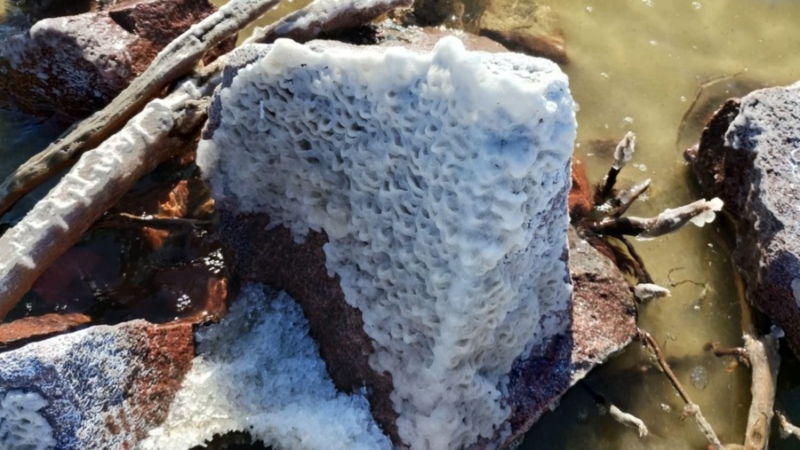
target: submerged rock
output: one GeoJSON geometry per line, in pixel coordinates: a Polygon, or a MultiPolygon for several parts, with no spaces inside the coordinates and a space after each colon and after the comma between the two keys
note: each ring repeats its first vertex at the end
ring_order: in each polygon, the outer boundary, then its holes
{"type": "Polygon", "coordinates": [[[800,349],[800,191],[796,188],[800,180],[800,83],[792,86],[757,90],[739,100],[729,100],[717,111],[704,130],[699,145],[687,151],[687,157],[705,195],[709,197],[718,196],[725,202],[724,209],[735,224],[736,242],[733,258],[746,283],[746,293],[750,302],[784,330],[789,342],[797,354],[800,349]]]}
{"type": "Polygon", "coordinates": [[[568,63],[565,40],[555,12],[549,6],[545,6],[533,1],[505,0],[489,0],[480,20],[480,34],[494,39],[513,51],[519,51],[530,55],[548,58],[560,64],[568,63]]]}
{"type": "MultiPolygon", "coordinates": [[[[217,10],[208,0],[130,0],[110,7],[105,11],[41,20],[28,31],[0,40],[0,102],[16,106],[28,113],[43,116],[55,115],[68,122],[86,116],[106,105],[137,76],[143,72],[161,49],[191,26],[217,10]]],[[[233,48],[233,41],[229,40],[222,45],[227,49],[233,48]]]]}
{"type": "Polygon", "coordinates": [[[194,341],[191,323],[154,326],[141,320],[113,326],[98,326],[28,345],[19,349],[0,354],[0,431],[0,448],[60,449],[69,450],[111,448],[132,448],[148,431],[166,418],[169,404],[191,365],[194,354],[194,341]]]}

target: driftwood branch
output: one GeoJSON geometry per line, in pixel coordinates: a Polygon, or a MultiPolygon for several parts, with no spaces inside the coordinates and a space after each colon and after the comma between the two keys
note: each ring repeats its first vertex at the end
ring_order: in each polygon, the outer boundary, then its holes
{"type": "Polygon", "coordinates": [[[722,445],[713,429],[702,413],[699,406],[693,402],[671,369],[664,357],[661,347],[655,339],[645,330],[639,329],[638,332],[639,339],[649,347],[655,356],[658,363],[671,383],[685,403],[684,413],[693,417],[701,432],[706,438],[711,446],[716,450],[723,449],[722,445]]]}
{"type": "Polygon", "coordinates": [[[413,0],[376,0],[372,1],[356,0],[345,2],[333,0],[318,0],[303,8],[268,26],[257,28],[243,44],[256,43],[269,43],[278,38],[288,38],[302,43],[313,39],[324,33],[336,32],[354,28],[370,22],[394,9],[402,7],[409,7],[413,4],[413,0]]]}
{"type": "Polygon", "coordinates": [[[204,91],[188,81],[165,99],[152,101],[119,132],[108,139],[93,151],[85,153],[65,177],[15,226],[0,238],[0,251],[4,256],[0,261],[0,320],[10,311],[44,271],[62,254],[75,243],[86,230],[127,192],[140,177],[151,171],[160,163],[192,143],[206,117],[209,91],[204,91]]]}
{"type": "Polygon", "coordinates": [[[744,444],[745,450],[766,450],[769,440],[771,423],[773,415],[777,379],[780,363],[780,358],[778,350],[778,339],[774,334],[768,334],[757,338],[746,332],[744,338],[745,347],[752,369],[751,391],[752,399],[749,411],[744,444]]]}
{"type": "Polygon", "coordinates": [[[590,230],[599,234],[636,236],[643,238],[653,238],[676,231],[689,222],[701,226],[714,220],[716,212],[720,211],[723,204],[720,199],[715,198],[711,200],[699,200],[690,204],[674,209],[667,209],[656,217],[648,218],[631,217],[609,218],[586,225],[590,230]]]}
{"type": "Polygon", "coordinates": [[[138,77],[106,107],[67,130],[59,139],[21,166],[0,184],[0,215],[4,214],[23,196],[51,177],[73,164],[82,153],[97,146],[118,130],[153,98],[159,95],[167,85],[190,73],[206,52],[240,30],[259,17],[278,2],[278,0],[233,0],[192,27],[164,48],[155,58],[147,69],[138,77]]]}

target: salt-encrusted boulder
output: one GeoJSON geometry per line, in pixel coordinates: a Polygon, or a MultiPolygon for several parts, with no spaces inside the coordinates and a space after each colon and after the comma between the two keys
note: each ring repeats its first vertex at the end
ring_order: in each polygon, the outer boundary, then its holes
{"type": "Polygon", "coordinates": [[[705,196],[717,196],[725,201],[724,207],[735,224],[736,242],[733,258],[746,283],[747,298],[784,330],[795,352],[800,351],[800,191],[798,187],[800,177],[800,83],[789,87],[778,87],[755,91],[739,100],[729,100],[716,113],[704,130],[699,145],[686,153],[705,196]]]}
{"type": "Polygon", "coordinates": [[[188,323],[155,326],[142,321],[135,321],[112,327],[99,326],[28,345],[19,349],[0,354],[0,449],[62,449],[66,450],[135,448],[135,444],[166,418],[169,405],[191,365],[194,352],[192,325],[188,323]]]}
{"type": "MultiPolygon", "coordinates": [[[[0,103],[11,103],[29,113],[47,116],[55,114],[66,121],[83,117],[103,107],[145,69],[160,50],[192,25],[216,10],[208,0],[130,0],[114,6],[105,11],[41,20],[28,31],[3,39],[0,43],[0,103]]],[[[224,42],[225,52],[233,47],[233,41],[224,42]]]]}
{"type": "MultiPolygon", "coordinates": [[[[511,433],[508,382],[515,361],[545,350],[553,339],[566,334],[570,324],[570,284],[566,263],[567,197],[570,159],[575,133],[574,107],[564,74],[552,62],[516,54],[491,54],[465,51],[458,40],[442,40],[430,55],[399,49],[356,48],[320,42],[304,47],[289,41],[240,49],[233,65],[226,70],[197,159],[209,179],[219,208],[231,215],[252,214],[269,221],[273,231],[324,250],[326,269],[309,264],[313,279],[278,268],[270,283],[285,289],[303,305],[325,358],[326,329],[315,329],[315,312],[303,294],[331,295],[332,326],[363,334],[350,371],[373,372],[360,378],[368,389],[392,389],[373,393],[370,398],[383,429],[414,449],[462,448],[477,443],[479,438],[503,440],[511,433]],[[383,410],[389,400],[393,411],[383,410]]],[[[288,260],[263,237],[242,244],[269,259],[288,260]]],[[[235,227],[240,218],[223,222],[235,227]]]]}

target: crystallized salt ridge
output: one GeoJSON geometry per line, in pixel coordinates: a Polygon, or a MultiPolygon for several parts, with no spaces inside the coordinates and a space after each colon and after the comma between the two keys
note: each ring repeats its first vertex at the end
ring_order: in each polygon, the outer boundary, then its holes
{"type": "Polygon", "coordinates": [[[219,92],[206,140],[201,142],[197,159],[212,185],[215,198],[223,208],[269,214],[274,225],[286,225],[300,241],[309,229],[326,231],[329,241],[325,248],[329,273],[339,275],[347,302],[361,310],[366,333],[375,341],[372,368],[392,374],[399,435],[413,449],[457,449],[493,435],[510,413],[502,395],[513,361],[525,352],[567,328],[570,288],[565,260],[569,164],[576,126],[566,76],[550,61],[520,55],[467,52],[456,38],[445,38],[429,54],[318,43],[307,47],[288,41],[240,50],[255,62],[239,70],[219,92]]]}
{"type": "Polygon", "coordinates": [[[246,285],[222,322],[197,332],[199,354],[170,407],[168,417],[160,427],[150,431],[149,436],[138,445],[141,450],[177,450],[193,448],[218,434],[234,431],[246,431],[269,446],[279,449],[316,450],[390,450],[392,444],[373,421],[366,398],[359,394],[350,396],[338,393],[328,375],[315,343],[308,335],[308,324],[299,306],[285,293],[266,292],[261,285],[246,285]]]}

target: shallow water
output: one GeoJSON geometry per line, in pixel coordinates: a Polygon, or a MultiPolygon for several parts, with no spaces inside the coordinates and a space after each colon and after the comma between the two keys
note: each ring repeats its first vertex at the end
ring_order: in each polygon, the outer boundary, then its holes
{"type": "MultiPolygon", "coordinates": [[[[622,171],[623,184],[653,178],[653,184],[646,200],[635,203],[628,215],[650,216],[696,199],[681,150],[698,139],[704,118],[726,98],[739,95],[762,86],[790,84],[800,78],[800,58],[795,54],[800,45],[800,1],[710,0],[700,1],[633,0],[615,1],[556,0],[543,2],[559,13],[571,62],[563,68],[570,77],[571,92],[580,106],[576,156],[586,163],[590,179],[601,180],[611,160],[592,140],[619,140],[628,129],[637,133],[637,151],[630,165],[622,171]],[[706,80],[712,80],[700,94],[691,116],[695,123],[681,127],[681,120],[706,80]]],[[[728,371],[729,358],[719,359],[702,350],[705,343],[716,341],[728,346],[740,345],[739,297],[726,247],[728,243],[718,232],[719,222],[701,229],[691,226],[675,234],[635,244],[657,284],[669,287],[672,282],[693,280],[671,288],[673,296],[641,308],[639,323],[664,345],[666,356],[674,358],[676,373],[694,401],[698,403],[724,443],[741,442],[749,403],[749,373],[741,367],[728,371]],[[692,371],[707,374],[707,380],[690,380],[692,371]]],[[[645,420],[652,434],[644,439],[603,415],[587,392],[580,388],[570,391],[557,411],[545,417],[529,434],[523,449],[589,448],[606,449],[705,448],[705,442],[692,421],[680,421],[681,402],[663,375],[652,370],[642,374],[641,367],[652,367],[647,354],[637,344],[588,377],[588,384],[621,407],[645,420]]],[[[784,377],[785,396],[798,383],[784,377]]],[[[773,447],[782,444],[773,438],[773,447]]]]}
{"type": "MultiPolygon", "coordinates": [[[[590,178],[600,180],[611,161],[592,141],[617,140],[629,129],[637,134],[637,154],[620,176],[621,184],[652,178],[654,183],[646,199],[636,203],[628,214],[648,216],[695,199],[681,151],[699,136],[699,121],[727,96],[739,95],[760,86],[788,84],[800,78],[800,60],[795,52],[800,46],[800,1],[708,0],[697,2],[681,0],[554,0],[546,1],[558,12],[567,42],[570,64],[563,67],[570,77],[572,93],[580,105],[576,156],[586,162],[590,178]],[[697,96],[699,85],[716,78],[698,97],[694,125],[681,127],[682,118],[697,96]]],[[[673,296],[641,308],[641,324],[661,343],[690,395],[700,406],[724,442],[741,442],[749,401],[749,374],[742,367],[730,369],[730,359],[718,359],[703,351],[703,345],[714,340],[726,346],[740,345],[739,296],[724,239],[715,225],[701,229],[692,226],[670,236],[635,243],[657,284],[672,286],[673,296]]],[[[586,391],[578,387],[565,396],[557,410],[545,416],[529,434],[523,449],[595,448],[600,449],[692,449],[706,447],[693,422],[680,420],[681,402],[662,374],[655,370],[646,352],[635,345],[589,376],[586,383],[622,408],[639,416],[650,426],[651,435],[643,439],[604,416],[586,391]]],[[[0,110],[0,178],[8,174],[21,162],[50,142],[59,132],[48,124],[0,110]]],[[[784,362],[778,399],[800,422],[800,394],[797,362],[790,358],[784,362]]],[[[259,23],[266,23],[306,4],[309,0],[282,3],[259,23]]],[[[772,448],[797,448],[796,442],[774,439],[772,448]]]]}

